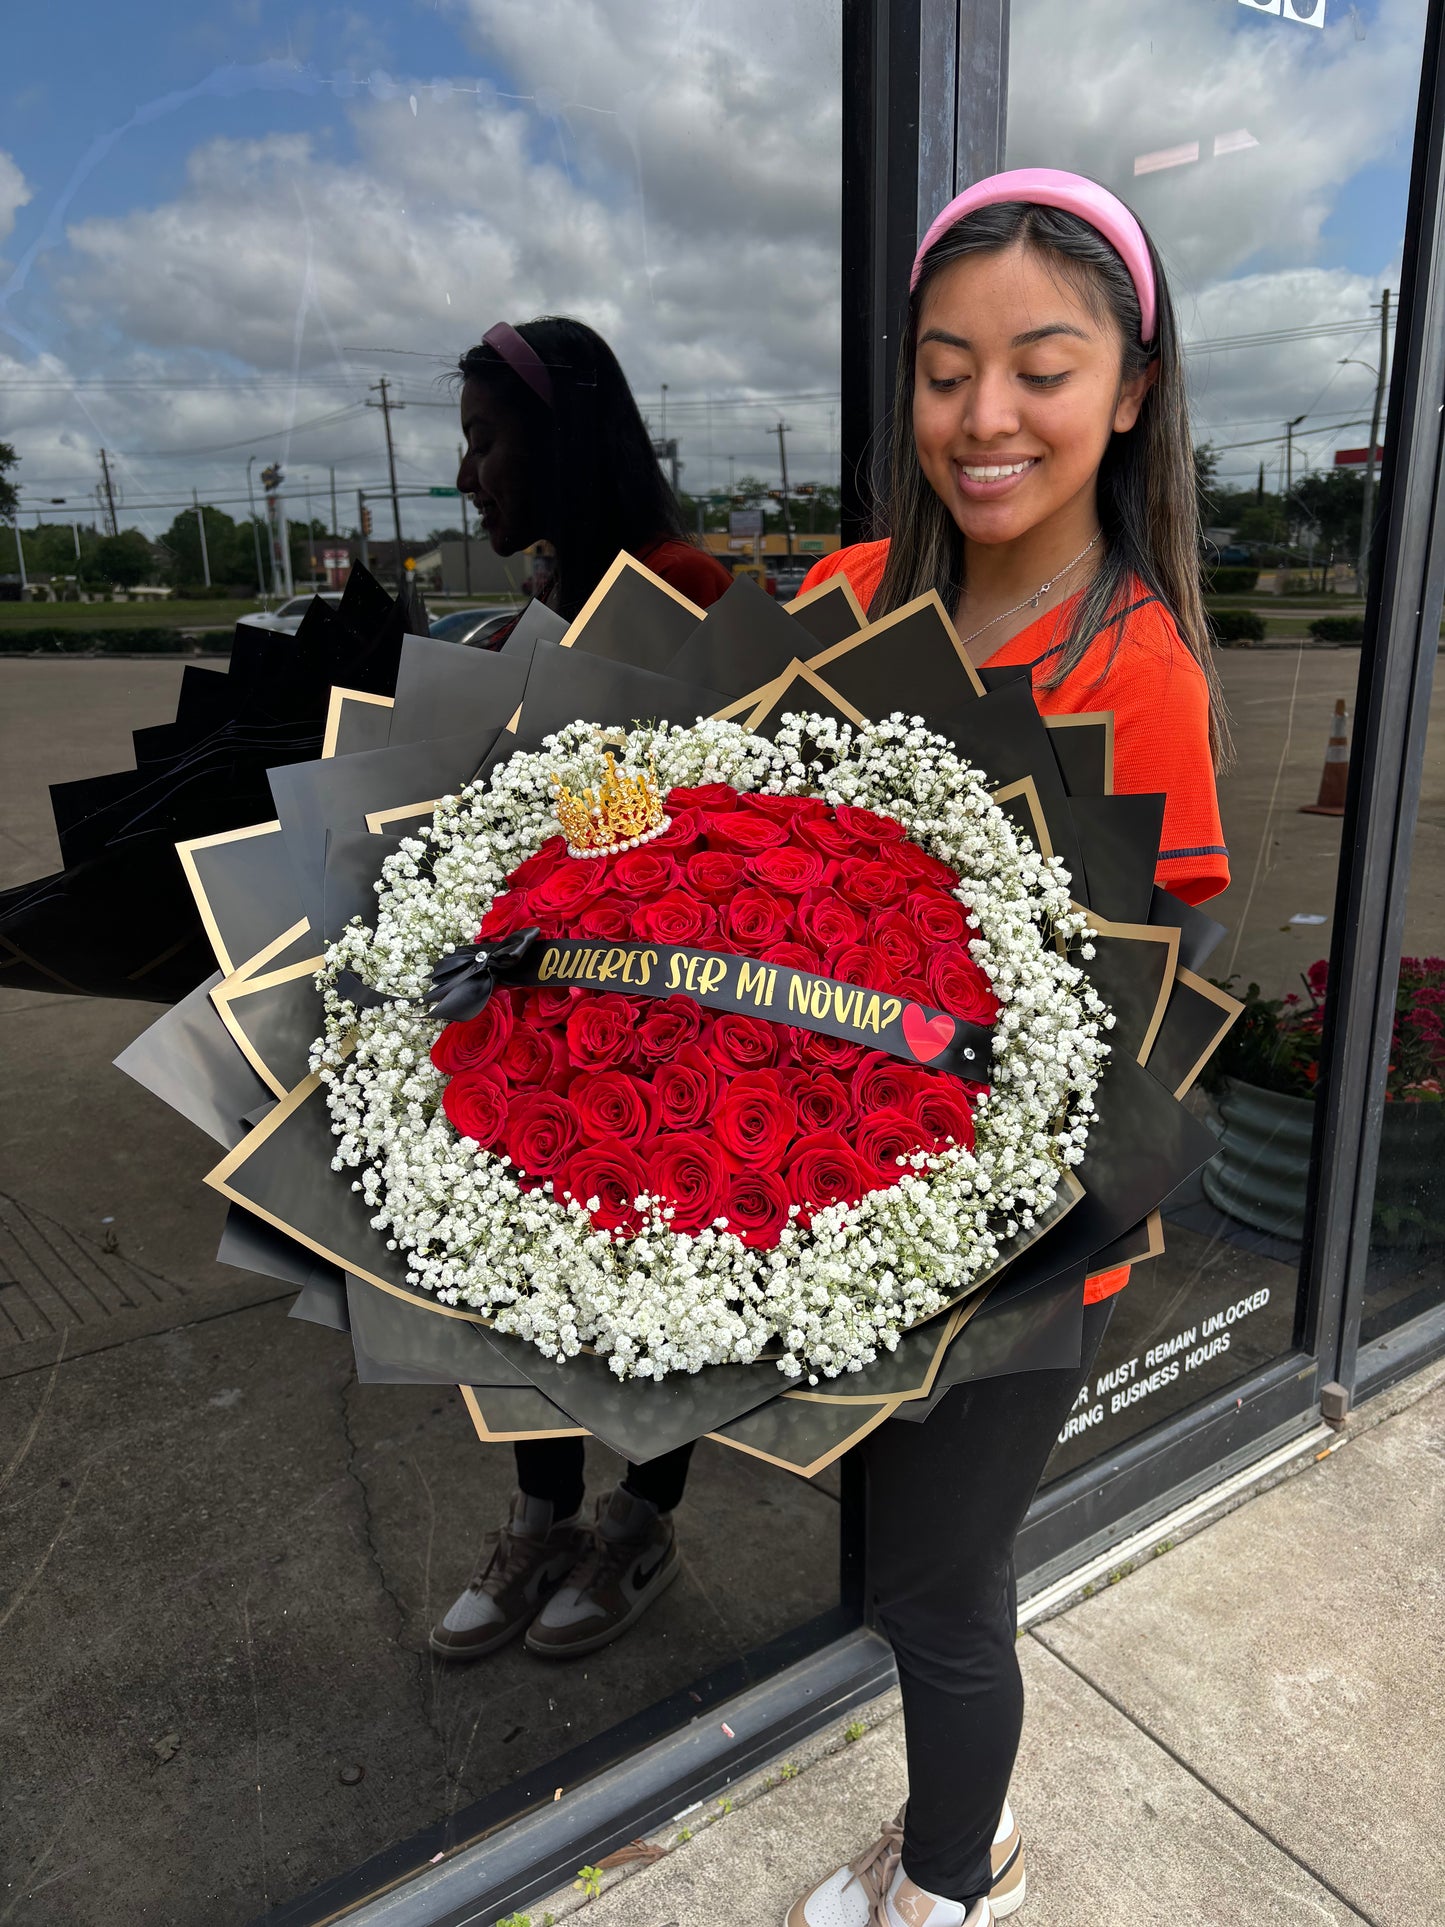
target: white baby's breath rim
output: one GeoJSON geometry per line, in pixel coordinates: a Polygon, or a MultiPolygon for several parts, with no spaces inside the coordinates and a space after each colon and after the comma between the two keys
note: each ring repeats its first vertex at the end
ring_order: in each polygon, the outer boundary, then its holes
{"type": "Polygon", "coordinates": [[[655,760],[661,790],[723,782],[745,791],[810,794],[897,817],[913,841],[954,867],[977,934],[968,945],[1000,1001],[990,1094],[977,1105],[975,1144],[909,1159],[896,1186],[788,1226],[774,1250],[753,1250],[725,1228],[677,1234],[657,1201],[643,1200],[643,1232],[622,1242],[594,1229],[580,1203],[522,1190],[506,1160],[459,1136],[441,1108],[445,1079],[429,1058],[442,1026],[421,1003],[435,961],[470,940],[508,873],[558,830],[551,808],[553,774],[578,785],[594,777],[602,732],[578,722],[438,804],[431,824],[403,841],[382,867],[374,929],[356,919],[328,951],[318,983],[325,997],[325,1033],[313,1049],[338,1143],[332,1169],[350,1171],[390,1249],[405,1251],[411,1285],[533,1343],[550,1358],[596,1350],[618,1376],[653,1376],[757,1359],[777,1340],[781,1373],[813,1383],[865,1366],[995,1265],[1001,1244],[1050,1206],[1064,1170],[1082,1160],[1112,1017],[1067,951],[1089,955],[1087,918],[1071,904],[1067,874],[1057,859],[1044,857],[989,797],[984,777],[919,720],[897,716],[859,728],[807,714],[786,717],[774,743],[718,720],[627,731],[625,760],[655,760]],[[361,1009],[338,987],[344,971],[393,1001],[361,1009]]]}

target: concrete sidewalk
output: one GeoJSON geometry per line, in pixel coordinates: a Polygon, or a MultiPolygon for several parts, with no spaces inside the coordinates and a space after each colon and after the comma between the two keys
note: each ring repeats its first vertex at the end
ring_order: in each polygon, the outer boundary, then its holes
{"type": "MultiPolygon", "coordinates": [[[[1029,1927],[1347,1922],[1383,1927],[1438,1927],[1445,1910],[1445,1370],[1437,1366],[1362,1409],[1328,1450],[1103,1590],[1031,1628],[1020,1641],[1029,1708],[1012,1794],[1026,1839],[1029,1927]]],[[[526,1910],[533,1926],[571,1916],[588,1927],[776,1927],[801,1889],[862,1849],[906,1794],[902,1719],[892,1693],[797,1756],[678,1821],[656,1840],[666,1858],[604,1873],[599,1897],[568,1889],[526,1910]]]]}

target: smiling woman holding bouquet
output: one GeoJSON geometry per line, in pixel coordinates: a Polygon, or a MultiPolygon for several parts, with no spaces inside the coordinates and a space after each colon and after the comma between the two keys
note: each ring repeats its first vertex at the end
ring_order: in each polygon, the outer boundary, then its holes
{"type": "MultiPolygon", "coordinates": [[[[974,665],[1026,670],[1044,714],[1114,711],[1116,791],[1166,795],[1157,883],[1192,904],[1222,891],[1229,879],[1213,775],[1225,734],[1200,599],[1195,484],[1178,331],[1157,253],[1129,209],[1095,182],[1053,170],[1028,168],[983,180],[947,206],[928,230],[914,265],[895,401],[887,539],[841,550],[812,569],[804,590],[842,572],[874,619],[936,589],[974,665]]],[[[887,1421],[861,1446],[868,1477],[868,1563],[877,1623],[894,1644],[904,1705],[910,1790],[905,1810],[862,1857],[815,1884],[791,1909],[786,1927],[982,1927],[1015,1911],[1025,1897],[1022,1839],[1006,1798],[1024,1712],[1016,1643],[1014,1542],[1059,1430],[1090,1370],[1127,1268],[1087,1280],[1080,1366],[984,1379],[955,1387],[921,1425],[887,1421]]]]}

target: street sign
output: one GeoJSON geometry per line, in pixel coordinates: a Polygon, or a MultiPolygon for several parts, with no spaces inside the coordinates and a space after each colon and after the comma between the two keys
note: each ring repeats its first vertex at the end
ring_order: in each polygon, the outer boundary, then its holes
{"type": "Polygon", "coordinates": [[[729,534],[733,536],[753,536],[762,535],[764,528],[764,516],[761,508],[732,510],[729,515],[729,534]]]}
{"type": "MultiPolygon", "coordinates": [[[[1365,466],[1369,459],[1369,450],[1366,446],[1360,448],[1342,449],[1335,451],[1334,458],[1334,466],[1365,466]]],[[[1377,462],[1381,460],[1383,453],[1383,444],[1376,446],[1375,454],[1377,462]]]]}
{"type": "Polygon", "coordinates": [[[456,497],[460,492],[455,486],[433,486],[428,488],[427,492],[430,497],[456,497]]]}

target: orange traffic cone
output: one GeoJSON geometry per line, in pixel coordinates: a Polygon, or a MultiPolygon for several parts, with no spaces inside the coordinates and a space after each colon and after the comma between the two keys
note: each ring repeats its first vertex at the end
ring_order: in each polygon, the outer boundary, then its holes
{"type": "Polygon", "coordinates": [[[1335,706],[1317,801],[1312,805],[1302,806],[1299,812],[1337,817],[1344,815],[1350,753],[1349,722],[1345,699],[1337,699],[1335,706]]]}

